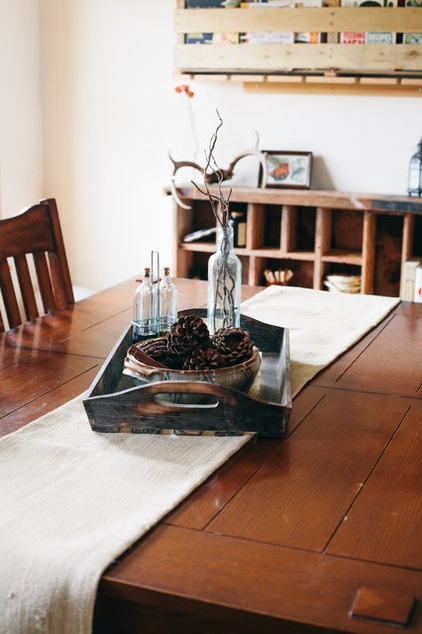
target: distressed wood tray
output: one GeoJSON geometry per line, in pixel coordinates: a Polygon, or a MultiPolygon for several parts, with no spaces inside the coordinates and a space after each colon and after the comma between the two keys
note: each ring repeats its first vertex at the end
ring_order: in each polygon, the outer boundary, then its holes
{"type": "MultiPolygon", "coordinates": [[[[83,402],[92,430],[103,432],[162,433],[172,429],[175,433],[212,432],[220,434],[240,434],[253,432],[263,437],[282,438],[285,434],[291,409],[290,363],[288,330],[266,324],[242,315],[241,326],[250,332],[251,337],[262,353],[262,363],[258,374],[248,393],[201,381],[160,381],[134,387],[131,379],[122,373],[127,350],[132,344],[132,325],[127,329],[116,344],[90,388],[83,402]],[[184,404],[158,401],[156,395],[184,393],[206,395],[210,397],[206,404],[184,404]]],[[[179,312],[179,316],[193,314],[205,319],[207,310],[197,308],[179,312]]]]}

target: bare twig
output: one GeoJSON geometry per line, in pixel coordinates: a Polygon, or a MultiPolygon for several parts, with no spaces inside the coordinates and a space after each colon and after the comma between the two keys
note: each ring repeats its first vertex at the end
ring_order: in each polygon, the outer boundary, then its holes
{"type": "Polygon", "coordinates": [[[225,197],[222,187],[222,183],[224,179],[223,171],[219,167],[215,159],[214,154],[215,147],[218,139],[218,132],[224,123],[217,109],[217,114],[219,121],[215,131],[211,137],[208,152],[205,152],[206,163],[203,170],[204,182],[204,189],[202,189],[192,180],[192,184],[203,194],[208,198],[214,215],[217,221],[223,228],[227,228],[229,225],[230,214],[229,213],[229,202],[232,191],[231,188],[225,197]],[[211,193],[209,186],[209,180],[207,176],[210,169],[215,177],[218,188],[218,195],[211,193]]]}

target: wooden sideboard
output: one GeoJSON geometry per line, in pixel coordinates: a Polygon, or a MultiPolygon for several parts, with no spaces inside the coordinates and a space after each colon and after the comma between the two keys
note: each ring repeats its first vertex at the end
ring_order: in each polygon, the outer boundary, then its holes
{"type": "MultiPolygon", "coordinates": [[[[230,210],[242,209],[247,212],[247,247],[235,249],[242,262],[244,283],[252,285],[265,285],[264,271],[268,269],[289,268],[294,272],[291,284],[322,290],[326,275],[332,273],[360,275],[362,279],[361,293],[399,297],[404,285],[404,263],[414,257],[422,258],[422,199],[407,197],[337,192],[330,190],[300,190],[244,188],[232,188],[230,210]]],[[[215,222],[208,200],[195,187],[179,187],[180,200],[191,208],[187,210],[174,202],[176,269],[173,273],[179,277],[206,279],[208,258],[215,249],[215,242],[208,240],[183,243],[184,236],[193,231],[214,226],[215,222]]]]}

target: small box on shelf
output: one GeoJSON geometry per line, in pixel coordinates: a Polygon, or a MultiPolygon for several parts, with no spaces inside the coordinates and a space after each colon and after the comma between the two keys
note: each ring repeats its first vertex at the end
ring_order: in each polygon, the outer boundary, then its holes
{"type": "Polygon", "coordinates": [[[415,273],[415,278],[414,297],[414,301],[418,303],[422,303],[422,264],[421,264],[416,268],[415,273]]]}
{"type": "Polygon", "coordinates": [[[405,301],[414,301],[415,295],[415,288],[416,272],[417,268],[422,265],[422,260],[418,258],[413,258],[405,262],[403,276],[404,281],[401,299],[405,301]]]}

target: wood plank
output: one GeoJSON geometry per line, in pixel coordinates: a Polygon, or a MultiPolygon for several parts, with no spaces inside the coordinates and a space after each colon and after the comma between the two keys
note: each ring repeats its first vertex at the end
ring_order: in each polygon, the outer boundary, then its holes
{"type": "MultiPolygon", "coordinates": [[[[421,598],[422,575],[420,571],[404,570],[298,550],[272,546],[264,543],[170,526],[160,526],[148,536],[115,567],[104,574],[99,589],[99,602],[102,609],[112,605],[111,622],[121,633],[136,632],[137,624],[142,623],[142,632],[190,633],[255,634],[260,631],[273,634],[281,632],[326,634],[341,631],[372,634],[387,634],[385,626],[352,619],[348,616],[363,578],[368,586],[393,591],[399,587],[403,593],[421,598]]],[[[422,632],[421,607],[419,602],[411,620],[411,632],[422,632]]]]}
{"type": "MultiPolygon", "coordinates": [[[[334,190],[307,190],[276,188],[235,187],[231,191],[231,202],[238,202],[281,205],[285,204],[299,206],[326,207],[336,209],[348,209],[363,212],[364,209],[394,214],[404,214],[409,213],[422,214],[422,198],[404,196],[367,193],[346,192],[334,190]]],[[[195,188],[191,187],[184,190],[184,197],[188,200],[206,200],[206,197],[195,188]]],[[[230,187],[223,187],[222,191],[226,194],[230,191],[230,187]]],[[[210,191],[217,194],[217,187],[211,186],[210,191]]]]}
{"type": "Polygon", "coordinates": [[[362,587],[358,592],[357,596],[351,611],[351,616],[359,618],[370,619],[384,622],[389,625],[401,626],[403,627],[407,625],[414,607],[415,601],[415,597],[404,593],[393,591],[376,590],[366,587],[362,587]]]}
{"type": "Polygon", "coordinates": [[[323,257],[329,252],[332,242],[332,210],[328,208],[317,208],[315,239],[315,254],[314,277],[314,283],[313,287],[316,289],[323,289],[323,281],[327,268],[327,264],[323,257]]]}
{"type": "MultiPolygon", "coordinates": [[[[0,258],[0,293],[2,297],[6,314],[7,322],[7,328],[11,328],[22,323],[20,312],[8,262],[6,258],[0,258]]],[[[5,330],[6,326],[5,327],[6,320],[0,318],[1,332],[5,330]]]]}
{"type": "Polygon", "coordinates": [[[384,394],[400,394],[404,396],[420,397],[422,382],[422,369],[420,345],[417,344],[422,340],[422,319],[415,318],[399,315],[394,315],[387,329],[381,331],[366,350],[338,379],[336,384],[339,388],[356,389],[384,394]]]}
{"type": "Polygon", "coordinates": [[[417,569],[422,569],[422,491],[421,487],[422,477],[421,449],[422,445],[422,401],[412,401],[400,427],[370,477],[326,551],[340,556],[417,569]]]}
{"type": "Polygon", "coordinates": [[[19,361],[21,353],[19,349],[14,346],[9,346],[3,335],[0,339],[0,370],[8,367],[19,361]]]}
{"type": "Polygon", "coordinates": [[[174,29],[176,33],[201,32],[246,32],[251,31],[286,32],[317,31],[321,32],[366,31],[415,32],[422,31],[422,12],[415,8],[390,7],[386,8],[368,7],[292,8],[285,7],[281,8],[263,8],[252,11],[242,10],[233,10],[225,11],[213,9],[175,10],[174,29]]]}
{"type": "MultiPolygon", "coordinates": [[[[256,442],[249,442],[244,449],[210,477],[206,484],[198,489],[172,513],[165,519],[166,523],[198,529],[204,529],[211,520],[230,500],[233,496],[256,471],[260,467],[267,462],[280,447],[283,441],[264,439],[259,438],[256,442]]],[[[301,423],[309,410],[316,406],[322,396],[319,390],[303,390],[295,399],[288,425],[288,436],[301,423]]]]}
{"type": "MultiPolygon", "coordinates": [[[[20,406],[16,409],[8,414],[0,418],[0,436],[13,432],[31,422],[35,420],[39,417],[57,408],[83,393],[90,385],[98,372],[99,364],[81,374],[77,374],[58,387],[51,389],[47,387],[48,391],[29,402],[20,406]]],[[[87,426],[89,422],[87,418],[87,426]]]]}
{"type": "Polygon", "coordinates": [[[372,294],[374,291],[374,274],[375,262],[376,240],[376,215],[365,210],[364,217],[362,243],[361,293],[372,294]]]}
{"type": "Polygon", "coordinates": [[[281,253],[283,256],[295,250],[297,242],[297,232],[298,220],[297,207],[290,205],[283,205],[282,208],[281,237],[280,245],[281,253]]]}
{"type": "Polygon", "coordinates": [[[254,250],[254,255],[266,259],[289,259],[303,261],[312,261],[315,259],[315,255],[313,251],[295,251],[286,253],[282,253],[279,249],[263,248],[254,250]]]}
{"type": "Polygon", "coordinates": [[[229,535],[281,545],[322,552],[370,473],[374,463],[382,453],[406,411],[408,404],[399,399],[389,398],[369,394],[363,395],[344,390],[326,390],[324,397],[310,413],[306,420],[291,434],[274,456],[256,475],[248,481],[239,493],[208,526],[208,530],[229,535]]]}
{"type": "Polygon", "coordinates": [[[224,44],[202,45],[186,45],[175,46],[174,63],[177,71],[202,72],[218,72],[235,73],[239,71],[266,73],[277,71],[299,69],[334,69],[345,72],[391,72],[395,70],[422,71],[422,53],[417,46],[397,44],[393,45],[383,44],[355,44],[351,45],[335,44],[282,44],[232,45],[224,44]]]}
{"type": "Polygon", "coordinates": [[[327,253],[322,256],[322,262],[345,263],[351,265],[361,266],[363,261],[362,252],[349,251],[342,249],[330,249],[327,253]]]}
{"type": "Polygon", "coordinates": [[[35,295],[27,259],[25,254],[15,256],[14,261],[18,280],[25,312],[25,321],[28,320],[34,319],[39,316],[39,312],[35,297],[35,295]]]}
{"type": "MultiPolygon", "coordinates": [[[[248,93],[275,94],[283,93],[292,94],[309,94],[379,96],[392,96],[421,97],[422,79],[412,84],[406,84],[403,79],[398,83],[393,85],[382,82],[378,84],[364,83],[357,78],[353,81],[343,81],[343,77],[333,78],[329,80],[319,80],[310,76],[302,76],[299,81],[295,76],[286,75],[279,80],[281,75],[267,76],[265,82],[255,81],[244,82],[244,91],[248,93]]],[[[202,75],[196,75],[198,81],[202,81],[202,75]]],[[[214,80],[219,81],[218,75],[214,75],[214,80]]]]}
{"type": "Polygon", "coordinates": [[[2,396],[0,403],[0,436],[6,432],[1,423],[2,418],[20,408],[39,397],[48,395],[52,391],[64,385],[75,377],[94,369],[100,370],[102,360],[88,357],[67,355],[52,352],[23,350],[19,355],[19,359],[12,365],[0,371],[0,380],[2,396]]]}
{"type": "Polygon", "coordinates": [[[265,212],[264,205],[259,203],[252,203],[248,205],[247,228],[247,242],[248,248],[255,250],[260,248],[264,244],[265,222],[265,212]]]}

